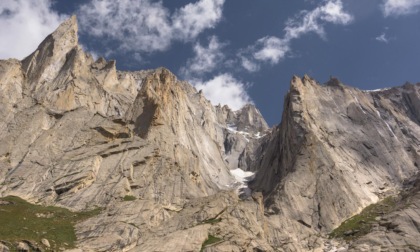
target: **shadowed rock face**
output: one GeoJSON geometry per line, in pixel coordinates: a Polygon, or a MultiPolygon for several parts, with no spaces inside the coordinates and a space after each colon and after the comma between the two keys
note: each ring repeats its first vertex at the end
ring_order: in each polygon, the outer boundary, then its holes
{"type": "MultiPolygon", "coordinates": [[[[327,239],[325,235],[342,222],[368,205],[400,191],[405,181],[417,173],[420,162],[420,113],[419,84],[378,91],[366,92],[345,86],[335,79],[323,86],[308,77],[293,77],[280,126],[270,129],[254,105],[247,105],[239,111],[233,111],[226,106],[213,106],[191,85],[178,79],[167,69],[127,72],[116,71],[116,62],[101,58],[95,61],[78,46],[76,17],[72,17],[44,40],[35,52],[22,61],[12,60],[0,62],[0,196],[15,195],[36,203],[62,206],[75,210],[103,207],[103,213],[76,225],[78,248],[84,251],[199,251],[209,235],[220,238],[221,242],[206,247],[204,251],[293,251],[322,250],[327,239]],[[237,193],[238,183],[229,171],[238,168],[257,173],[250,186],[254,191],[250,196],[237,193]],[[135,201],[124,201],[125,196],[134,196],[135,201]]],[[[377,235],[354,242],[360,248],[381,240],[377,235]]],[[[418,208],[412,206],[409,219],[418,222],[418,208]]],[[[409,198],[417,204],[417,191],[411,190],[409,198]]],[[[411,226],[403,231],[420,237],[411,226]]],[[[389,218],[398,222],[400,214],[396,213],[389,218]]],[[[399,222],[409,223],[406,217],[399,222]]]]}

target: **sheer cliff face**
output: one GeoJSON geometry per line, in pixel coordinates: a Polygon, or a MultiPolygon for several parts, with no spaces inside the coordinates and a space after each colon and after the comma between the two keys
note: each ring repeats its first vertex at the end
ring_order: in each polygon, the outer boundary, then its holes
{"type": "Polygon", "coordinates": [[[282,122],[272,133],[258,160],[259,170],[252,184],[252,189],[262,191],[265,195],[266,212],[270,215],[271,223],[283,223],[274,228],[274,235],[284,232],[280,229],[294,224],[290,220],[300,223],[303,228],[328,232],[339,225],[343,220],[355,214],[368,205],[387,195],[393,194],[399,191],[404,181],[414,176],[418,171],[420,148],[419,144],[420,134],[418,111],[419,111],[420,85],[411,85],[380,91],[362,91],[342,85],[338,80],[333,79],[325,85],[318,84],[313,80],[306,76],[301,79],[297,77],[292,78],[290,93],[286,97],[282,122]]]}
{"type": "MultiPolygon", "coordinates": [[[[165,69],[136,73],[117,73],[114,61],[107,62],[103,59],[95,61],[77,46],[77,24],[74,16],[61,25],[57,31],[45,39],[36,51],[21,62],[14,61],[2,62],[4,97],[3,101],[9,110],[3,118],[2,123],[10,132],[3,131],[2,153],[10,167],[4,178],[5,182],[24,181],[24,185],[18,186],[12,191],[32,195],[37,198],[47,196],[52,199],[61,198],[66,192],[80,189],[91,184],[103,187],[110,174],[118,174],[114,182],[121,192],[132,194],[134,190],[141,191],[145,198],[152,198],[168,203],[175,202],[181,204],[186,198],[210,195],[234,182],[223,160],[221,149],[223,140],[222,129],[218,124],[215,109],[190,85],[176,80],[175,76],[165,69]],[[147,166],[148,172],[140,172],[147,166]],[[183,189],[182,183],[188,183],[183,189]],[[89,171],[82,171],[90,166],[89,171]],[[101,184],[97,179],[102,178],[101,184]]],[[[82,201],[90,202],[93,195],[83,197],[82,201]]],[[[9,191],[11,187],[5,186],[2,190],[9,191]]],[[[79,204],[73,207],[84,207],[79,204]]]]}
{"type": "MultiPolygon", "coordinates": [[[[269,250],[269,246],[261,237],[251,244],[245,242],[262,231],[259,222],[264,214],[248,210],[260,207],[256,201],[238,207],[239,199],[235,192],[238,183],[230,173],[227,160],[239,159],[239,154],[225,151],[224,143],[228,133],[227,124],[257,132],[268,128],[260,113],[252,106],[248,106],[241,111],[233,112],[226,108],[232,116],[227,118],[188,83],[180,81],[166,69],[132,72],[118,72],[113,61],[108,62],[101,58],[95,61],[78,46],[76,20],[73,16],[43,41],[36,51],[21,62],[14,60],[0,61],[0,116],[0,196],[15,195],[33,202],[63,206],[76,210],[105,207],[103,214],[80,225],[77,229],[81,249],[98,251],[127,250],[138,246],[150,251],[179,249],[197,251],[212,231],[213,235],[236,237],[234,241],[244,247],[260,247],[269,250]],[[227,218],[231,215],[236,215],[231,221],[218,224],[227,227],[222,228],[203,222],[212,218],[227,218]],[[135,202],[124,202],[123,198],[128,195],[136,197],[135,202]],[[248,222],[242,225],[235,219],[244,215],[248,222]],[[183,239],[189,235],[192,242],[184,244],[183,239]],[[163,241],[173,239],[170,245],[163,241]]],[[[245,136],[230,132],[231,138],[245,141],[245,136]]],[[[240,154],[245,146],[237,150],[240,154]]]]}
{"type": "MultiPolygon", "coordinates": [[[[365,92],[345,86],[333,78],[327,85],[320,85],[308,77],[292,79],[290,91],[285,100],[283,117],[280,126],[270,129],[254,105],[247,105],[239,111],[233,111],[226,106],[214,106],[190,84],[179,80],[166,69],[131,72],[116,71],[116,62],[101,58],[95,61],[78,46],[76,18],[72,17],[44,40],[35,52],[22,61],[10,60],[0,62],[0,196],[15,195],[36,203],[62,206],[75,210],[103,207],[103,213],[76,225],[78,248],[86,251],[199,251],[209,235],[221,238],[221,242],[205,249],[209,251],[303,251],[323,248],[327,233],[366,206],[401,190],[403,182],[417,173],[420,162],[420,84],[379,91],[365,92]],[[254,192],[250,195],[237,190],[245,182],[236,180],[229,171],[238,168],[256,173],[250,185],[254,192]],[[135,196],[135,201],[125,202],[124,196],[135,196]]],[[[368,240],[377,239],[374,235],[360,240],[357,246],[363,247],[368,240]]],[[[409,220],[394,218],[398,223],[409,220]]]]}

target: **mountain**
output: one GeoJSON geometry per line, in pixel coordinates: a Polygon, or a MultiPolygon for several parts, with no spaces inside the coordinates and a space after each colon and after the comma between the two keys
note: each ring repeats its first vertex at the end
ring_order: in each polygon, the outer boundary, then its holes
{"type": "MultiPolygon", "coordinates": [[[[263,191],[265,198],[265,211],[269,223],[275,224],[271,230],[273,239],[283,239],[291,244],[291,250],[301,250],[293,244],[299,241],[307,250],[318,246],[319,240],[313,237],[318,233],[329,233],[347,219],[372,204],[407,189],[407,183],[415,178],[418,172],[420,131],[419,126],[420,84],[415,85],[407,84],[403,86],[379,91],[363,91],[343,85],[336,79],[332,79],[324,85],[320,85],[314,80],[306,76],[302,78],[293,77],[290,89],[285,101],[282,123],[273,130],[268,140],[259,152],[258,159],[254,161],[259,168],[255,180],[250,184],[254,191],[263,191]],[[285,234],[284,230],[294,230],[294,235],[285,234]]],[[[384,249],[394,250],[394,246],[413,246],[418,249],[418,242],[405,244],[404,232],[398,233],[398,241],[383,237],[367,247],[372,249],[374,245],[384,249]]],[[[416,228],[405,234],[409,236],[420,237],[416,228]]],[[[413,217],[412,223],[419,223],[418,217],[413,217]]],[[[413,210],[418,214],[415,205],[413,210]]]]}
{"type": "MultiPolygon", "coordinates": [[[[10,196],[16,196],[36,205],[37,209],[42,206],[56,206],[45,213],[31,212],[22,230],[34,219],[59,217],[61,207],[73,211],[73,216],[86,216],[74,222],[76,243],[60,242],[48,231],[36,233],[35,238],[19,237],[5,239],[0,227],[0,252],[18,248],[22,250],[118,251],[357,251],[373,249],[411,251],[420,250],[420,223],[418,175],[420,159],[420,84],[375,91],[362,91],[345,85],[333,77],[327,84],[320,84],[309,77],[293,77],[285,102],[281,124],[270,129],[258,109],[250,104],[235,112],[226,106],[213,106],[202,93],[164,68],[131,72],[117,71],[115,61],[95,60],[78,45],[76,17],[72,16],[42,42],[36,51],[21,61],[12,59],[0,61],[0,197],[0,210],[10,213],[13,205],[24,204],[10,196]],[[366,220],[360,218],[368,209],[380,209],[366,220]],[[354,223],[349,229],[345,223],[354,223]]],[[[9,220],[17,227],[21,220],[9,220]]],[[[56,226],[53,233],[63,232],[56,226]]]]}

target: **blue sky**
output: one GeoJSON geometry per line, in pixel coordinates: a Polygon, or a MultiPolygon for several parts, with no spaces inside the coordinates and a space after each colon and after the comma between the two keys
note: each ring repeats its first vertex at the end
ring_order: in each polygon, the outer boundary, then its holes
{"type": "Polygon", "coordinates": [[[205,93],[214,104],[221,103],[237,109],[247,102],[253,102],[260,110],[270,125],[280,123],[283,103],[292,76],[307,74],[324,84],[331,76],[338,77],[343,83],[363,89],[375,89],[404,84],[408,81],[413,83],[420,82],[420,0],[257,0],[162,0],[82,0],[1,0],[0,5],[0,58],[23,58],[36,49],[37,45],[65,19],[75,13],[79,21],[79,38],[83,48],[96,57],[103,56],[107,59],[117,59],[117,69],[124,70],[152,69],[163,66],[171,70],[181,79],[187,80],[205,93]]]}

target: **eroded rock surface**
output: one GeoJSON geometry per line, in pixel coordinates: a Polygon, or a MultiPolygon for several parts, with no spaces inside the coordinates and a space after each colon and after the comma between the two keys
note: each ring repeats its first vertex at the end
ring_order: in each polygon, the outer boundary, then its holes
{"type": "Polygon", "coordinates": [[[269,142],[264,145],[257,161],[260,167],[251,188],[264,192],[268,223],[274,224],[270,235],[275,243],[281,243],[278,237],[286,237],[292,244],[301,241],[299,246],[290,249],[310,249],[318,245],[315,237],[317,233],[328,233],[336,227],[344,220],[359,212],[365,207],[388,195],[394,194],[401,190],[403,182],[413,177],[418,171],[419,146],[420,132],[416,111],[420,109],[418,105],[420,85],[409,85],[382,91],[368,92],[345,86],[335,79],[322,86],[307,76],[303,78],[294,77],[291,83],[291,88],[285,102],[282,123],[272,131],[269,142]],[[296,230],[292,233],[288,233],[284,230],[296,230]]]}
{"type": "MultiPolygon", "coordinates": [[[[116,63],[102,58],[95,61],[77,45],[77,21],[73,16],[43,41],[36,51],[21,62],[16,60],[0,61],[0,79],[2,114],[0,140],[0,195],[15,195],[36,203],[62,206],[75,210],[90,209],[100,207],[105,209],[101,216],[79,224],[77,230],[79,249],[97,251],[146,250],[150,251],[199,250],[209,234],[220,235],[226,243],[240,236],[243,243],[230,246],[254,248],[260,246],[271,249],[263,238],[249,245],[245,240],[254,238],[254,233],[262,232],[259,227],[263,214],[244,209],[249,216],[242,217],[242,212],[234,214],[236,205],[240,205],[238,196],[235,192],[236,181],[230,173],[226,160],[232,155],[224,150],[228,119],[220,114],[205,97],[188,83],[180,81],[166,69],[132,72],[120,72],[116,70],[116,63]],[[239,217],[253,223],[228,226],[227,221],[239,217]],[[205,221],[217,217],[216,221],[205,221]],[[230,227],[217,229],[221,225],[230,227]]],[[[248,119],[235,118],[235,122],[241,125],[252,126],[255,120],[261,124],[257,130],[267,130],[266,122],[253,106],[248,119]]],[[[257,203],[251,200],[248,204],[257,207],[257,203]]]]}
{"type": "MultiPolygon", "coordinates": [[[[61,206],[74,210],[84,210],[100,207],[104,209],[99,215],[77,224],[78,251],[209,251],[321,251],[328,248],[328,233],[368,205],[401,191],[408,180],[417,174],[420,161],[420,84],[369,92],[345,86],[335,79],[322,86],[308,77],[293,77],[280,126],[270,129],[254,105],[247,105],[237,112],[226,107],[214,106],[190,84],[179,80],[167,69],[127,72],[116,71],[116,61],[95,60],[78,46],[76,17],[72,17],[44,40],[35,52],[22,61],[12,60],[0,61],[0,196],[15,195],[35,203],[61,206]],[[230,172],[237,169],[256,173],[249,191],[236,190],[242,185],[230,172]]],[[[409,196],[410,206],[389,215],[388,220],[400,227],[392,237],[383,230],[377,230],[351,244],[343,245],[345,249],[362,249],[373,244],[380,247],[389,241],[402,247],[420,239],[419,230],[418,192],[412,189],[409,196]]]]}

